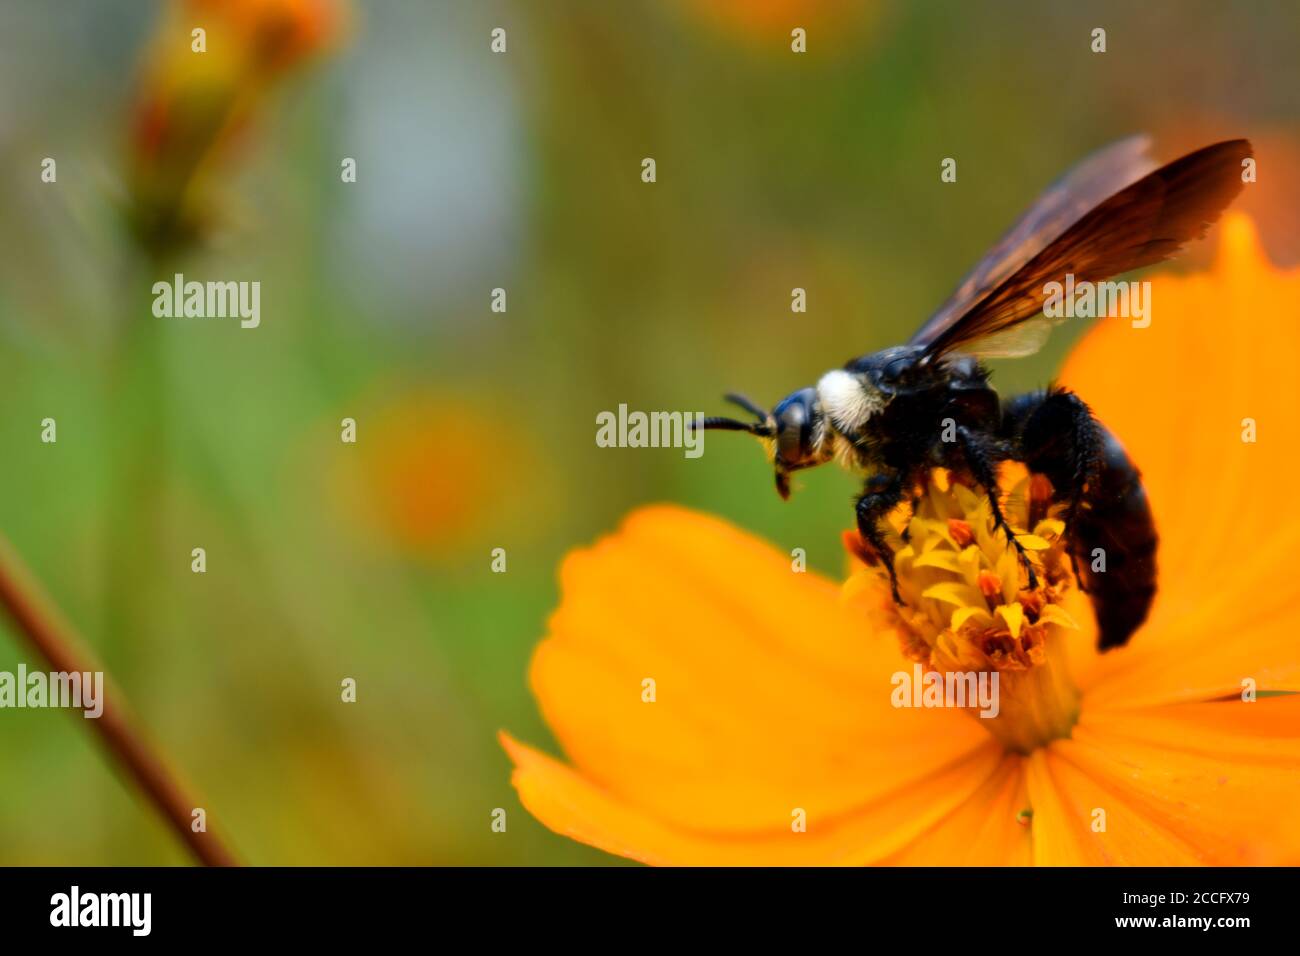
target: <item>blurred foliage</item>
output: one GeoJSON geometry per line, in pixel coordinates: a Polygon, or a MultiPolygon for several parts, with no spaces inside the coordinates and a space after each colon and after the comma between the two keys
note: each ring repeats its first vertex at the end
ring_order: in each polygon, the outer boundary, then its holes
{"type": "MultiPolygon", "coordinates": [[[[525,684],[529,656],[556,601],[555,566],[640,503],[669,499],[721,514],[841,574],[840,530],[851,523],[852,479],[826,468],[806,475],[792,503],[781,505],[759,450],[741,437],[712,435],[700,460],[673,450],[597,449],[595,413],[619,407],[720,412],[719,393],[736,387],[769,404],[852,356],[903,340],[1042,187],[1090,149],[1139,129],[1156,134],[1162,158],[1222,136],[1252,135],[1260,148],[1260,183],[1245,200],[1279,261],[1296,261],[1300,13],[1294,3],[994,3],[596,2],[357,2],[338,48],[284,87],[218,180],[223,212],[207,248],[184,261],[187,277],[261,281],[262,326],[250,332],[226,320],[154,320],[135,271],[122,218],[132,84],[163,9],[131,0],[9,0],[0,11],[0,359],[5,375],[0,524],[115,675],[148,728],[250,863],[593,863],[606,857],[548,833],[519,808],[495,734],[506,726],[524,740],[549,740],[525,684]],[[107,413],[112,354],[142,325],[157,352],[162,408],[134,408],[141,434],[165,419],[151,519],[161,538],[112,533],[118,501],[105,470],[119,440],[107,413]],[[130,586],[150,618],[138,634],[105,639],[112,564],[155,546],[130,586]],[[809,54],[789,52],[790,27],[807,26],[809,54]],[[508,54],[489,53],[489,30],[507,28],[508,54]],[[58,185],[39,182],[43,156],[58,159],[58,185]],[[940,184],[939,161],[958,158],[958,183],[940,184]],[[357,418],[358,444],[339,442],[339,420],[357,418]],[[58,419],[58,444],[38,442],[43,417],[58,419]],[[358,680],[359,703],[339,703],[339,681],[358,680]],[[488,311],[490,289],[508,289],[508,313],[488,311]],[[343,156],[357,158],[358,183],[338,181],[343,156]],[[207,548],[208,573],[190,573],[190,549],[207,548]],[[789,312],[794,286],[808,289],[808,314],[789,312]],[[1093,27],[1108,29],[1108,53],[1089,52],[1093,27]],[[508,809],[508,833],[490,832],[492,808],[508,809]],[[642,157],[656,158],[658,182],[640,183],[642,157]],[[490,573],[490,552],[506,548],[508,573],[490,573]]],[[[0,863],[173,863],[186,859],[79,721],[52,711],[0,711],[0,863]]],[[[1078,329],[1067,329],[1042,357],[995,370],[1004,392],[1046,382],[1078,329]]],[[[31,659],[8,632],[0,636],[0,670],[31,659]]]]}

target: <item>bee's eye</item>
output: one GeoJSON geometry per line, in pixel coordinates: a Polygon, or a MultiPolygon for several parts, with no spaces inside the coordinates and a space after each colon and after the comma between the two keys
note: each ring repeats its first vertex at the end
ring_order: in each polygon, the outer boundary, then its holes
{"type": "Polygon", "coordinates": [[[777,430],[777,451],[780,458],[786,463],[791,465],[801,462],[809,456],[812,425],[811,390],[804,390],[789,397],[778,406],[774,414],[777,430]]]}
{"type": "Polygon", "coordinates": [[[804,443],[804,431],[801,413],[795,412],[784,415],[778,425],[777,443],[780,456],[787,461],[795,461],[803,457],[804,443]]]}

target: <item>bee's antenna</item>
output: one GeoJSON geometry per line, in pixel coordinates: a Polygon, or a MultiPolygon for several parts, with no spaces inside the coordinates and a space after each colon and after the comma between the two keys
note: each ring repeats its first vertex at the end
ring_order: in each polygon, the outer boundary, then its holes
{"type": "MultiPolygon", "coordinates": [[[[769,437],[773,436],[773,430],[764,422],[748,423],[725,417],[704,417],[700,427],[704,429],[743,431],[762,437],[769,437]]],[[[694,428],[696,423],[690,422],[690,427],[694,428]]]]}
{"type": "Polygon", "coordinates": [[[749,398],[739,393],[727,393],[724,397],[725,400],[734,404],[748,411],[761,421],[765,421],[767,417],[767,412],[749,398]]]}
{"type": "MultiPolygon", "coordinates": [[[[706,429],[744,431],[759,437],[769,438],[775,436],[775,427],[770,415],[757,404],[745,396],[737,393],[727,393],[724,399],[748,411],[756,417],[759,421],[748,423],[725,417],[703,417],[700,427],[706,429]]],[[[694,428],[695,424],[691,421],[690,427],[694,428]]]]}

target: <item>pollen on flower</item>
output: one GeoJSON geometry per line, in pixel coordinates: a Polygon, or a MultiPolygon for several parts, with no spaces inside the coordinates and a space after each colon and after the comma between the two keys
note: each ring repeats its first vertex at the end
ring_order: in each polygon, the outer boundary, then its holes
{"type": "Polygon", "coordinates": [[[986,598],[995,598],[1001,593],[1002,587],[1001,581],[997,574],[991,571],[984,570],[979,573],[977,582],[980,590],[986,598]]]}
{"type": "MultiPolygon", "coordinates": [[[[1017,550],[994,524],[992,509],[981,488],[967,486],[944,472],[936,472],[910,514],[902,517],[892,543],[902,607],[889,600],[885,568],[874,561],[859,567],[846,589],[881,596],[877,606],[899,638],[903,656],[939,673],[997,672],[1001,705],[998,716],[980,721],[1011,750],[1026,752],[1055,738],[1068,736],[1077,716],[1078,696],[1066,670],[1065,635],[1078,627],[1061,606],[1062,597],[1074,586],[1064,535],[1064,523],[1050,512],[1051,485],[1027,474],[1009,484],[1000,499],[1002,510],[1034,568],[1038,586],[1032,589],[1017,550]]],[[[846,535],[850,553],[861,557],[862,550],[846,535]]]]}

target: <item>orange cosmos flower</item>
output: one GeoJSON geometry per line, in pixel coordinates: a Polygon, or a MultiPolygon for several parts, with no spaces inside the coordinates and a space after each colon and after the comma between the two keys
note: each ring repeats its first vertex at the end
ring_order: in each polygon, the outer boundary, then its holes
{"type": "Polygon", "coordinates": [[[480,548],[486,562],[491,547],[508,537],[517,547],[545,529],[552,518],[529,507],[533,494],[550,502],[557,498],[552,468],[527,435],[518,435],[511,448],[511,467],[529,476],[529,496],[514,495],[510,478],[485,451],[484,436],[494,434],[506,412],[495,412],[490,396],[470,402],[456,389],[402,386],[349,402],[357,424],[356,443],[346,455],[321,450],[336,447],[340,435],[331,421],[327,435],[315,430],[305,437],[301,480],[318,483],[328,498],[320,504],[340,522],[340,529],[372,555],[446,565],[462,561],[467,550],[480,548]]]}
{"type": "Polygon", "coordinates": [[[367,432],[359,447],[360,489],[376,528],[408,555],[435,559],[463,551],[474,535],[482,532],[493,502],[501,500],[506,491],[500,470],[492,468],[482,453],[482,436],[490,433],[494,424],[475,407],[452,394],[429,390],[415,390],[400,394],[367,417],[367,432]]]}
{"type": "Polygon", "coordinates": [[[1238,215],[1226,218],[1217,262],[1211,273],[1153,279],[1154,322],[1144,330],[1116,318],[1097,325],[1071,356],[1061,382],[1084,396],[1142,467],[1161,538],[1159,592],[1148,621],[1124,648],[1098,655],[1091,611],[1061,559],[1060,521],[1037,514],[1041,490],[1023,477],[1007,497],[1008,515],[1042,574],[1039,592],[1018,591],[1017,568],[976,495],[938,480],[920,505],[897,555],[907,609],[892,605],[881,572],[861,565],[843,589],[812,573],[793,573],[789,557],[719,520],[670,506],[638,510],[615,535],[568,557],[561,570],[562,602],[534,659],[530,679],[545,716],[571,761],[567,765],[503,734],[522,803],[554,831],[648,864],[1258,864],[1300,861],[1300,650],[1300,587],[1290,560],[1300,549],[1300,514],[1271,491],[1300,467],[1300,383],[1291,367],[1300,348],[1300,270],[1280,274],[1263,259],[1251,221],[1238,215]],[[1001,679],[1001,713],[990,721],[950,708],[895,707],[893,674],[912,671],[913,661],[928,668],[969,667],[1001,679]]]}

